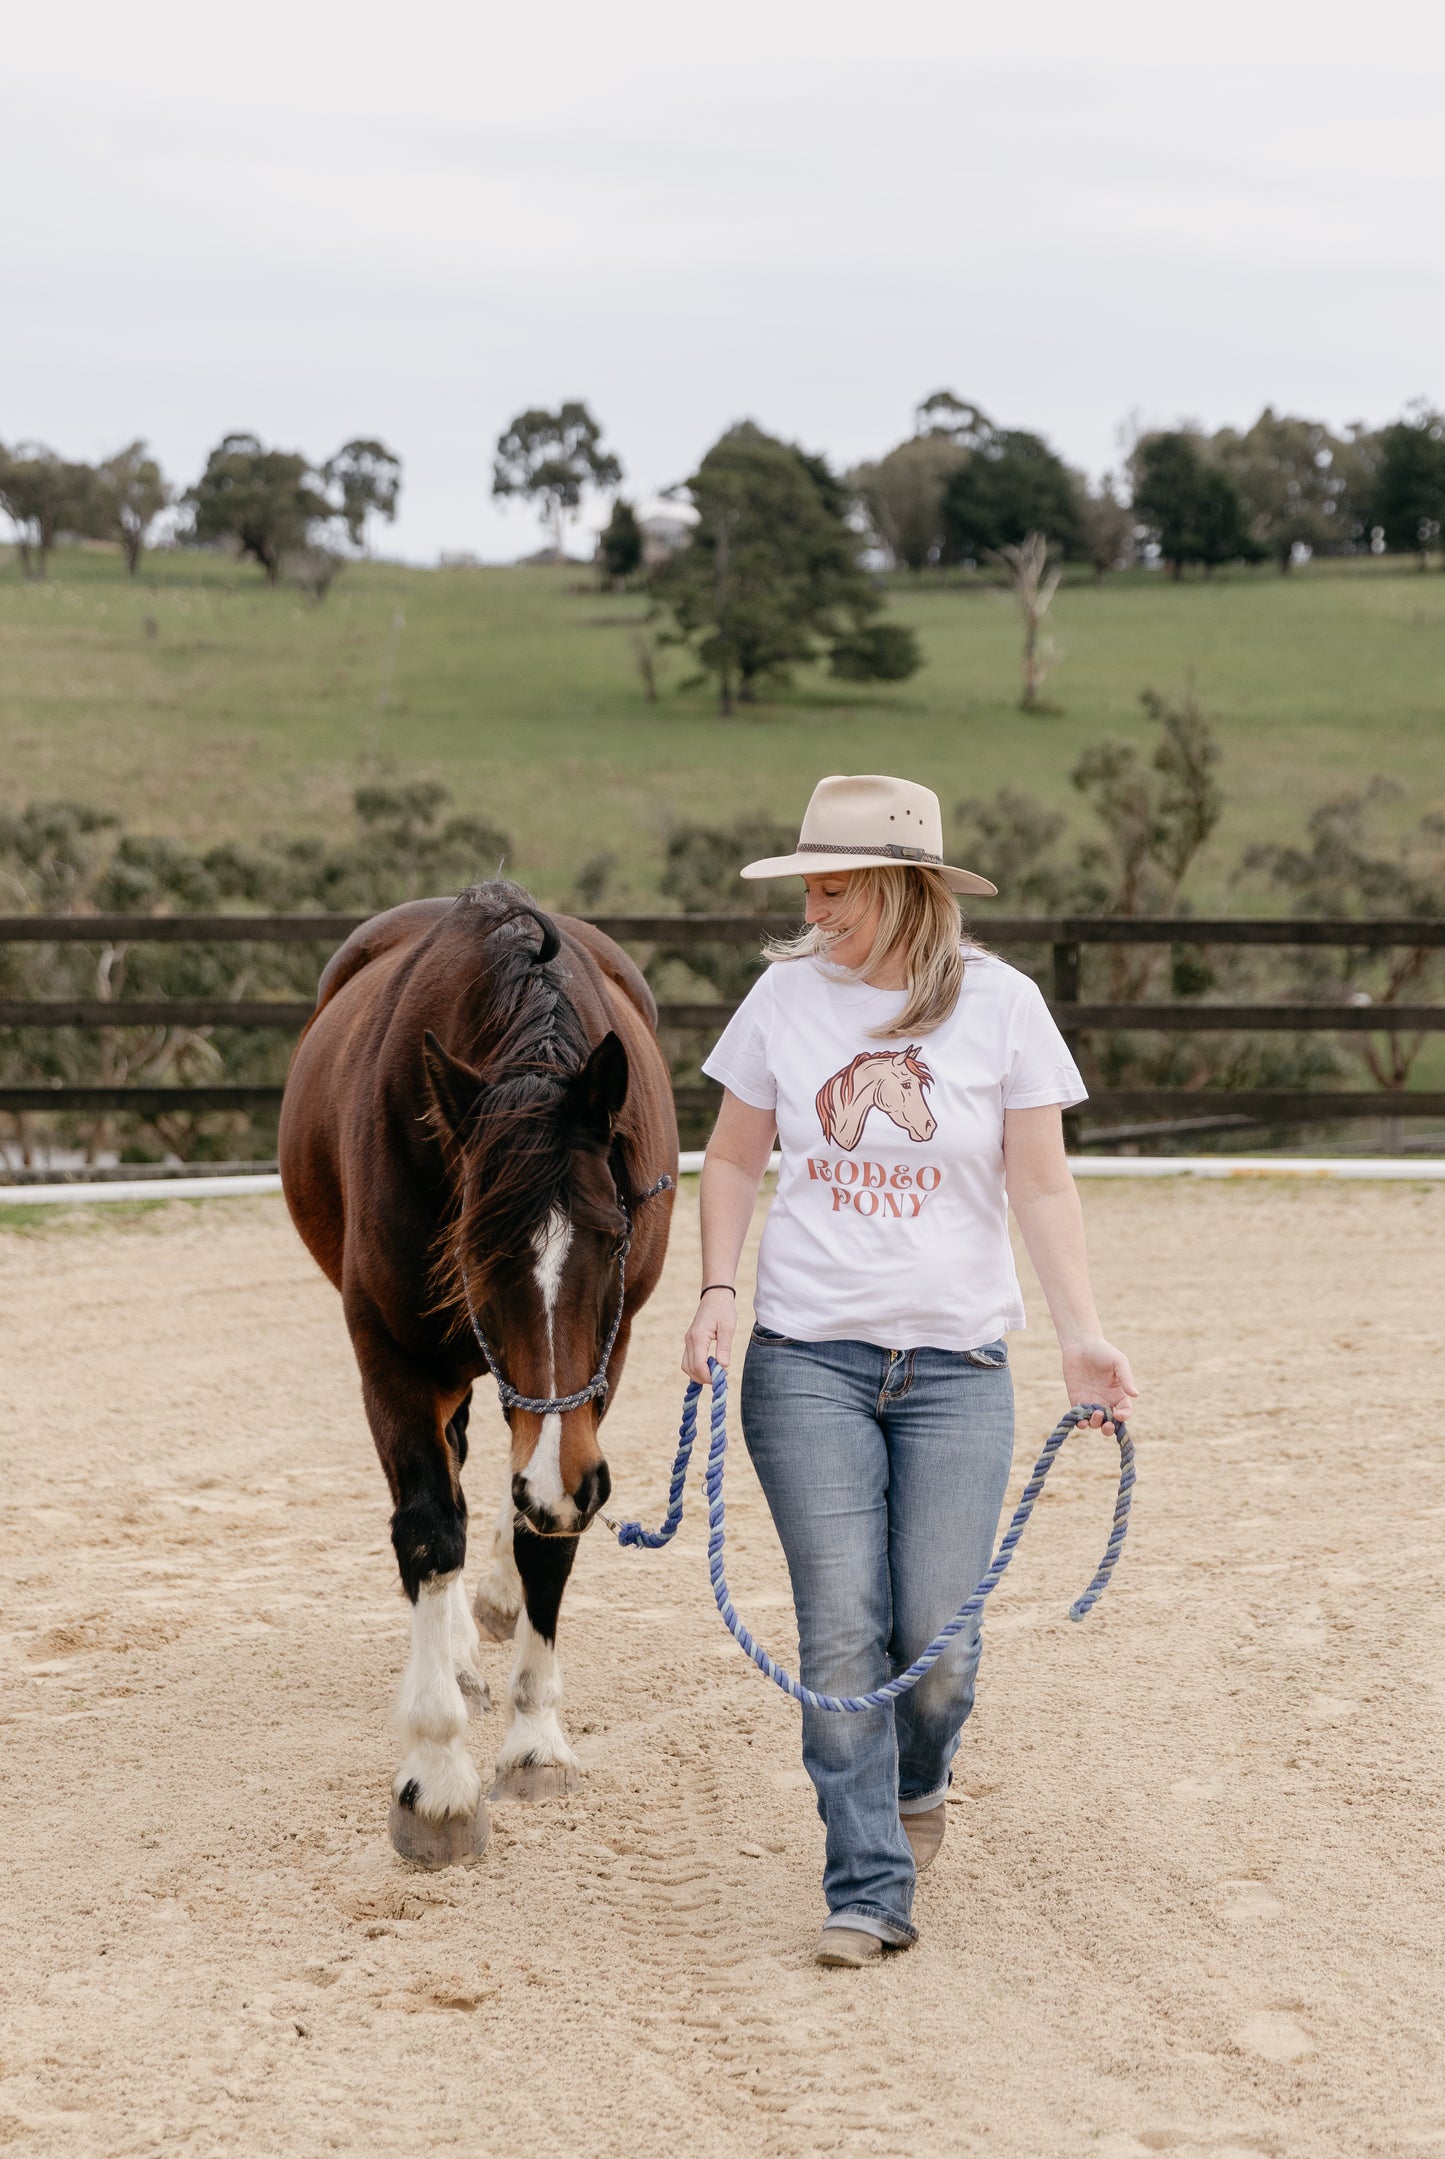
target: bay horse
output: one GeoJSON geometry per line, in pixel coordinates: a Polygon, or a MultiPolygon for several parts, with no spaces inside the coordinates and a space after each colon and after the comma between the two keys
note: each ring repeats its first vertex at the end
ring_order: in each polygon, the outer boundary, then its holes
{"type": "Polygon", "coordinates": [[[574,1788],[578,1768],[557,1716],[562,1693],[555,1644],[561,1599],[581,1535],[611,1490],[597,1429],[622,1373],[632,1321],[662,1274],[677,1165],[677,1135],[668,1070],[656,1040],[656,1004],[638,968],[609,938],[583,922],[542,913],[519,887],[500,880],[478,884],[454,900],[420,899],[378,915],[353,933],[328,963],[288,1073],[277,1144],[285,1198],[302,1240],[341,1294],[369,1424],[392,1497],[391,1540],[412,1616],[411,1648],[396,1711],[404,1752],[393,1781],[392,1840],[406,1856],[436,1863],[479,1851],[487,1833],[479,1772],[464,1743],[468,1702],[488,1707],[478,1637],[518,1639],[509,1690],[511,1716],[490,1796],[540,1798],[574,1788]],[[510,1429],[511,1484],[492,1534],[473,1611],[463,1589],[468,1513],[461,1482],[473,1385],[492,1365],[510,1429]]]}
{"type": "Polygon", "coordinates": [[[927,1102],[925,1090],[933,1084],[933,1074],[921,1058],[919,1044],[900,1051],[863,1052],[833,1075],[816,1094],[815,1103],[824,1139],[849,1152],[859,1143],[871,1109],[877,1107],[916,1141],[928,1141],[936,1130],[936,1121],[927,1102]]]}

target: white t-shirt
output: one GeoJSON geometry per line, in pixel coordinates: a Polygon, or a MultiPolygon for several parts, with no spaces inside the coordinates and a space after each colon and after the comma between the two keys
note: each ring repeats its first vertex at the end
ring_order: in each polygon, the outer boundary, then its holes
{"type": "Polygon", "coordinates": [[[775,1112],[782,1165],[760,1252],[755,1310],[762,1326],[803,1341],[854,1339],[886,1348],[973,1349],[1026,1322],[1008,1234],[1002,1141],[1004,1109],[1082,1103],[1087,1091],[1037,986],[994,955],[965,948],[964,980],[956,1010],[942,1026],[922,1037],[873,1033],[901,1011],[905,995],[842,981],[811,959],[773,964],[754,985],[702,1067],[743,1102],[775,1112]]]}

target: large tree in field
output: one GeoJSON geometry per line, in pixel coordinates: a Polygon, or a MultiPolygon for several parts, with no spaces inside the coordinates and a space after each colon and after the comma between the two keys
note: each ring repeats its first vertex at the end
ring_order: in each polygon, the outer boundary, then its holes
{"type": "Polygon", "coordinates": [[[27,577],[45,578],[50,550],[61,532],[84,533],[92,521],[95,476],[91,467],[65,460],[40,444],[22,444],[12,452],[0,449],[0,506],[11,520],[23,569],[27,577]]]}
{"type": "Polygon", "coordinates": [[[1421,404],[1412,409],[1409,416],[1384,427],[1379,436],[1378,462],[1374,478],[1373,520],[1382,528],[1389,549],[1417,552],[1420,569],[1426,568],[1430,547],[1438,542],[1445,520],[1445,416],[1421,404]]]}
{"type": "Polygon", "coordinates": [[[976,444],[946,484],[942,509],[948,552],[953,559],[980,561],[1006,547],[1022,545],[1029,535],[1040,532],[1055,549],[1067,555],[1083,552],[1083,527],[1077,481],[1055,452],[1038,436],[1018,429],[991,433],[976,444]]]}
{"type": "Polygon", "coordinates": [[[134,576],[157,519],[174,501],[174,493],[156,461],[147,455],[147,445],[139,439],[103,462],[95,471],[90,530],[93,536],[117,540],[123,549],[129,575],[134,576]]]}
{"type": "Polygon", "coordinates": [[[944,544],[943,500],[948,481],[966,460],[966,449],[941,433],[918,436],[900,444],[879,460],[856,467],[850,482],[878,540],[898,566],[918,571],[940,559],[944,544]]]}
{"type": "Polygon", "coordinates": [[[239,433],[227,436],[209,455],[205,471],[186,496],[193,513],[193,531],[197,541],[232,541],[243,555],[259,563],[271,585],[277,584],[284,555],[306,549],[318,526],[324,526],[334,515],[333,506],[315,484],[318,476],[301,453],[265,449],[253,434],[239,433]]]}
{"type": "Polygon", "coordinates": [[[731,714],[736,700],[753,701],[766,681],[785,679],[789,666],[829,653],[834,673],[847,680],[905,679],[921,663],[912,631],[877,621],[884,604],[858,561],[860,538],[838,511],[844,491],[824,466],[747,422],[731,429],[709,452],[687,485],[699,519],[690,543],[660,569],[653,589],[673,615],[677,636],[693,645],[703,669],[717,677],[721,712],[731,714]]]}
{"type": "Polygon", "coordinates": [[[1289,572],[1296,547],[1319,551],[1344,543],[1351,537],[1345,512],[1345,473],[1338,456],[1341,446],[1322,422],[1276,413],[1268,406],[1247,432],[1227,428],[1215,434],[1210,445],[1211,461],[1234,482],[1252,538],[1273,555],[1282,573],[1289,572]]]}
{"type": "Polygon", "coordinates": [[[378,440],[361,438],[347,443],[325,465],[323,477],[335,496],[339,515],[354,548],[363,549],[368,520],[373,514],[389,522],[394,521],[401,487],[402,464],[399,458],[378,440]]]}
{"type": "Polygon", "coordinates": [[[1239,496],[1228,474],[1207,462],[1196,436],[1181,430],[1143,436],[1130,458],[1136,512],[1140,523],[1151,530],[1172,576],[1179,579],[1188,563],[1199,563],[1208,570],[1233,560],[1258,560],[1260,548],[1250,535],[1239,496]]]}
{"type": "Polygon", "coordinates": [[[601,447],[602,430],[582,401],[570,401],[554,412],[535,407],[516,416],[496,444],[492,493],[497,498],[520,496],[536,504],[552,538],[555,557],[562,560],[565,519],[579,508],[585,489],[615,487],[623,477],[621,461],[601,447]]]}

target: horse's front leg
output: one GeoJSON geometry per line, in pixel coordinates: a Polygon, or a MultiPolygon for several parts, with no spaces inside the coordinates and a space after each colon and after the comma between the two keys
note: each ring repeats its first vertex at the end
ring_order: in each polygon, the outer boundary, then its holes
{"type": "Polygon", "coordinates": [[[564,1735],[558,1714],[562,1697],[561,1674],[555,1646],[560,1600],[574,1561],[578,1539],[573,1536],[539,1535],[519,1523],[514,1532],[514,1556],[522,1587],[523,1608],[516,1622],[516,1652],[508,1690],[512,1719],[497,1760],[490,1798],[544,1799],[562,1795],[576,1788],[581,1768],[564,1735]]]}
{"type": "Polygon", "coordinates": [[[392,1540],[403,1587],[412,1607],[411,1647],[394,1714],[403,1752],[394,1777],[390,1827],[392,1842],[403,1856],[429,1864],[447,1864],[474,1857],[484,1846],[489,1828],[479,1772],[465,1745],[468,1708],[462,1675],[474,1700],[485,1702],[474,1627],[461,1582],[466,1548],[466,1507],[459,1476],[465,1433],[447,1429],[446,1406],[434,1386],[378,1328],[354,1321],[352,1327],[370,1427],[393,1494],[392,1540]]]}
{"type": "Polygon", "coordinates": [[[522,1583],[514,1554],[514,1526],[517,1508],[509,1488],[503,1499],[488,1539],[472,1607],[477,1625],[486,1639],[498,1642],[512,1638],[523,1601],[522,1583]]]}

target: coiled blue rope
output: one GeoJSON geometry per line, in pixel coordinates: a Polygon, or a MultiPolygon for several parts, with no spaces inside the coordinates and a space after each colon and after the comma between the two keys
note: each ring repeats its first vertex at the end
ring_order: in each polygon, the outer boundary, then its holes
{"type": "MultiPolygon", "coordinates": [[[[853,1713],[883,1707],[919,1683],[952,1641],[977,1617],[1007,1568],[1051,1468],[1069,1432],[1100,1409],[1111,1418],[1104,1405],[1086,1404],[1068,1410],[1047,1439],[991,1564],[975,1591],[906,1670],[870,1693],[852,1697],[823,1696],[791,1677],[754,1639],[734,1610],[724,1571],[725,1516],[722,1480],[727,1446],[727,1374],[711,1358],[711,1439],[705,1474],[710,1530],[707,1558],[715,1602],[727,1628],[751,1660],[780,1689],[805,1706],[828,1712],[853,1713]]],[[[621,1546],[657,1549],[671,1541],[682,1521],[684,1485],[696,1438],[700,1382],[687,1384],[665,1520],[657,1530],[646,1530],[640,1522],[608,1522],[621,1546]]],[[[1102,1561],[1087,1588],[1068,1610],[1071,1620],[1082,1621],[1107,1585],[1124,1545],[1135,1478],[1134,1447],[1121,1420],[1113,1419],[1120,1455],[1120,1475],[1111,1531],[1102,1561]]]]}

